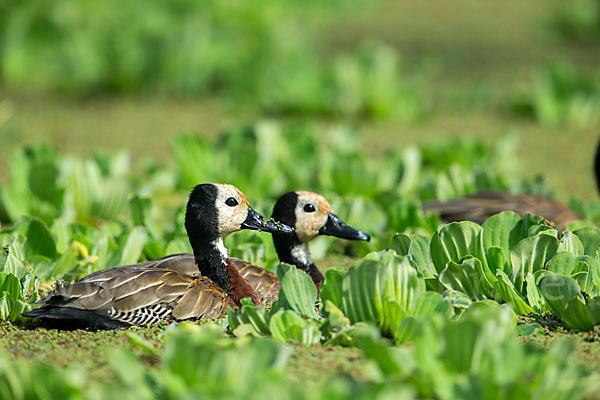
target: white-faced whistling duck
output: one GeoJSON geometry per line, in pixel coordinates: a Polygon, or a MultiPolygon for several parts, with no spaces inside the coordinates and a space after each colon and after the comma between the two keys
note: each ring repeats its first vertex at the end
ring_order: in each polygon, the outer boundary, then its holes
{"type": "Polygon", "coordinates": [[[289,226],[266,219],[250,207],[245,196],[235,186],[220,184],[202,184],[196,186],[190,194],[185,215],[185,226],[194,254],[185,257],[191,261],[193,275],[171,268],[172,256],[165,258],[163,262],[152,262],[107,269],[95,272],[70,285],[64,286],[37,303],[42,307],[22,315],[40,319],[57,328],[115,329],[135,325],[139,326],[164,320],[178,320],[212,318],[220,317],[230,307],[239,306],[242,298],[250,297],[255,304],[261,304],[260,297],[233,265],[223,244],[223,237],[242,229],[258,230],[272,233],[291,234],[293,230],[289,226]]]}

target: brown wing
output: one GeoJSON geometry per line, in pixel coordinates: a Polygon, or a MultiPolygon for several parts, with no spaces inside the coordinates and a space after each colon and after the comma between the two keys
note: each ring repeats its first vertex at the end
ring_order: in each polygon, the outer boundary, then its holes
{"type": "Polygon", "coordinates": [[[156,260],[141,263],[115,267],[94,272],[81,279],[87,281],[100,279],[107,280],[115,276],[120,275],[129,270],[136,270],[141,268],[146,269],[154,268],[172,270],[192,276],[199,276],[200,272],[194,258],[193,254],[186,253],[170,255],[156,260]]]}
{"type": "Polygon", "coordinates": [[[200,272],[197,265],[193,254],[183,253],[179,254],[170,255],[154,261],[148,261],[141,264],[143,268],[159,268],[172,270],[193,276],[199,276],[200,272]]]}
{"type": "Polygon", "coordinates": [[[232,263],[259,295],[263,303],[272,303],[277,300],[280,287],[280,283],[276,274],[257,266],[236,258],[230,258],[232,263]]]}
{"type": "Polygon", "coordinates": [[[542,216],[548,220],[554,222],[560,231],[564,230],[570,222],[581,219],[582,217],[561,203],[539,196],[516,194],[489,191],[485,191],[468,196],[443,202],[428,202],[423,205],[423,210],[427,212],[433,211],[439,213],[442,220],[446,222],[450,222],[468,220],[482,224],[486,219],[504,210],[511,210],[522,216],[527,212],[542,216]]]}
{"type": "Polygon", "coordinates": [[[38,303],[44,308],[66,308],[90,311],[109,318],[135,325],[143,325],[166,319],[196,319],[215,318],[224,314],[229,306],[234,307],[234,303],[220,287],[205,277],[194,277],[175,271],[158,268],[135,268],[130,266],[112,268],[94,273],[71,285],[66,286],[53,293],[38,303]]]}

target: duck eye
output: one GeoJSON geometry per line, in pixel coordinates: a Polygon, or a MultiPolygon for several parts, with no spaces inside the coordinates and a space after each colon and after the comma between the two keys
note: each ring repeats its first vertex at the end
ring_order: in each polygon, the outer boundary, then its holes
{"type": "Polygon", "coordinates": [[[309,203],[303,207],[303,209],[304,211],[310,213],[315,212],[316,210],[314,205],[309,203]]]}
{"type": "Polygon", "coordinates": [[[237,200],[235,198],[231,197],[227,199],[226,199],[225,203],[227,203],[225,204],[231,207],[234,207],[238,205],[239,204],[237,200]]]}

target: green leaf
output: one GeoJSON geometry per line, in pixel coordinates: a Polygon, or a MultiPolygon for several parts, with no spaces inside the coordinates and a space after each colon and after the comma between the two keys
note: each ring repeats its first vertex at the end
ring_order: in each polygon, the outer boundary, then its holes
{"type": "Polygon", "coordinates": [[[342,270],[330,269],[325,272],[325,280],[321,287],[320,292],[321,299],[324,304],[329,301],[338,307],[341,307],[343,303],[343,278],[346,272],[342,270]]]}
{"type": "Polygon", "coordinates": [[[8,259],[8,253],[6,249],[0,247],[0,271],[3,271],[5,268],[6,263],[8,259]]]}
{"type": "Polygon", "coordinates": [[[28,257],[35,255],[42,255],[51,259],[53,259],[57,254],[56,246],[52,235],[47,227],[40,221],[36,219],[32,219],[28,224],[26,235],[25,252],[28,257]]]}
{"type": "Polygon", "coordinates": [[[23,301],[12,296],[5,292],[0,292],[0,319],[5,320],[11,321],[15,321],[21,318],[21,313],[30,310],[31,306],[23,301]]]}
{"type": "Polygon", "coordinates": [[[280,264],[277,268],[277,274],[281,285],[279,293],[278,305],[281,307],[289,308],[305,316],[319,319],[319,316],[315,310],[315,305],[317,297],[317,291],[313,282],[307,274],[299,270],[294,266],[286,264],[280,264]]]}
{"type": "Polygon", "coordinates": [[[505,253],[503,249],[498,247],[490,247],[485,249],[485,262],[482,266],[489,282],[493,284],[496,280],[495,272],[498,268],[508,274],[512,272],[512,266],[510,263],[510,258],[505,258],[505,253]]]}
{"type": "Polygon", "coordinates": [[[344,314],[341,309],[340,309],[329,300],[325,300],[323,303],[323,307],[325,315],[327,315],[327,323],[331,329],[342,329],[350,326],[350,321],[344,314]]]}
{"type": "Polygon", "coordinates": [[[479,257],[480,238],[481,226],[469,221],[462,222],[454,222],[446,225],[442,225],[433,236],[431,241],[430,248],[431,258],[438,274],[445,268],[448,261],[453,261],[459,264],[466,256],[479,257]]]}
{"type": "Polygon", "coordinates": [[[585,250],[583,245],[581,241],[577,235],[569,231],[565,231],[560,241],[560,245],[558,249],[558,252],[564,251],[572,254],[576,256],[581,256],[585,254],[585,250]]]}
{"type": "Polygon", "coordinates": [[[523,235],[521,224],[522,219],[518,214],[512,211],[504,211],[487,219],[483,224],[482,244],[484,249],[495,247],[502,249],[506,261],[512,248],[521,240],[527,236],[523,235]]]}
{"type": "Polygon", "coordinates": [[[202,137],[180,136],[171,141],[171,150],[181,178],[181,186],[188,190],[195,186],[199,182],[211,182],[216,177],[210,172],[218,171],[220,166],[218,157],[214,157],[214,148],[206,141],[202,137]]]}
{"type": "Polygon", "coordinates": [[[78,266],[80,254],[80,245],[73,244],[62,256],[53,263],[49,270],[43,270],[38,264],[35,270],[37,274],[46,279],[63,277],[67,273],[72,271],[78,266]]]}
{"type": "Polygon", "coordinates": [[[573,297],[567,301],[564,309],[560,317],[570,328],[581,331],[591,331],[594,327],[594,323],[586,305],[584,300],[579,297],[573,297]]]}
{"type": "Polygon", "coordinates": [[[496,279],[495,274],[496,269],[500,269],[509,274],[513,271],[510,256],[511,249],[522,239],[526,237],[522,231],[522,226],[523,222],[520,216],[512,211],[504,211],[487,219],[482,226],[481,239],[482,253],[486,257],[482,260],[484,270],[489,281],[493,284],[496,279]]]}
{"type": "Polygon", "coordinates": [[[52,224],[50,231],[55,240],[56,250],[58,253],[62,253],[66,251],[69,245],[69,239],[70,241],[69,234],[67,228],[67,224],[61,219],[55,219],[52,224]]]}
{"type": "Polygon", "coordinates": [[[159,241],[154,240],[150,240],[145,244],[143,249],[143,253],[148,260],[156,260],[166,256],[167,255],[162,245],[159,241]]]}
{"type": "Polygon", "coordinates": [[[148,384],[143,384],[148,378],[142,364],[138,359],[133,352],[128,352],[118,349],[112,349],[108,355],[108,361],[118,381],[120,381],[122,386],[129,389],[131,392],[135,393],[137,398],[151,398],[151,388],[148,384]]]}
{"type": "Polygon", "coordinates": [[[396,301],[409,313],[414,306],[414,303],[419,294],[425,290],[424,282],[417,272],[406,257],[401,257],[393,255],[386,264],[387,276],[387,282],[385,295],[388,299],[396,301]]]}
{"type": "Polygon", "coordinates": [[[268,311],[263,307],[248,304],[244,304],[240,309],[236,310],[229,309],[227,315],[229,325],[234,332],[240,325],[249,324],[257,334],[265,336],[270,335],[269,324],[270,316],[268,311]]]}
{"type": "Polygon", "coordinates": [[[367,329],[365,329],[356,335],[355,340],[357,345],[363,352],[367,358],[374,361],[385,376],[390,377],[401,377],[407,375],[416,367],[415,363],[414,354],[401,347],[391,347],[386,342],[371,334],[369,334],[367,329]]]}
{"type": "Polygon", "coordinates": [[[422,235],[411,235],[411,245],[409,253],[414,264],[418,271],[419,271],[426,277],[435,275],[436,271],[432,263],[430,255],[430,238],[422,235]]]}
{"type": "Polygon", "coordinates": [[[14,235],[8,247],[8,254],[6,258],[5,264],[3,266],[3,272],[9,273],[14,275],[18,278],[24,277],[28,272],[26,267],[24,263],[25,255],[24,247],[22,237],[19,235],[14,235]]]}
{"type": "Polygon", "coordinates": [[[487,279],[484,273],[482,265],[480,260],[476,258],[467,258],[460,265],[450,260],[446,267],[440,274],[439,279],[448,289],[457,290],[465,293],[474,300],[480,300],[484,298],[488,298],[493,296],[493,287],[487,279]]]}
{"type": "Polygon", "coordinates": [[[516,313],[523,315],[535,312],[521,297],[516,290],[509,277],[502,270],[497,270],[497,274],[498,280],[494,284],[494,289],[498,297],[512,306],[516,313]]]}
{"type": "Polygon", "coordinates": [[[399,255],[408,256],[414,267],[426,277],[432,277],[438,274],[437,273],[431,261],[429,253],[430,240],[428,237],[420,235],[409,235],[401,233],[397,233],[392,239],[392,244],[391,248],[399,255]]]}
{"type": "Polygon", "coordinates": [[[533,323],[518,325],[517,324],[516,330],[517,334],[521,336],[529,336],[542,335],[545,333],[544,329],[539,323],[535,322],[533,323]]]}
{"type": "Polygon", "coordinates": [[[402,233],[396,233],[392,238],[391,244],[391,248],[399,255],[404,256],[408,256],[410,247],[412,241],[410,236],[406,234],[402,233]]]}
{"type": "Polygon", "coordinates": [[[452,306],[450,302],[442,297],[439,293],[431,292],[423,292],[418,297],[414,307],[411,313],[412,316],[418,319],[426,319],[431,317],[436,314],[438,314],[446,318],[450,318],[453,314],[452,306]]]}
{"type": "Polygon", "coordinates": [[[442,298],[446,301],[450,303],[453,308],[460,312],[468,307],[473,303],[470,297],[466,294],[462,292],[454,290],[447,290],[442,294],[442,298]]]}
{"type": "MultiPolygon", "coordinates": [[[[574,279],[560,274],[552,273],[548,273],[539,280],[538,286],[547,303],[554,313],[561,318],[567,303],[571,298],[578,297],[585,305],[585,301],[581,293],[579,285],[574,279]]],[[[573,305],[572,307],[575,311],[577,306],[573,305]]]]}
{"type": "Polygon", "coordinates": [[[589,227],[579,229],[573,232],[580,240],[584,248],[584,254],[592,257],[596,255],[596,252],[600,246],[600,229],[589,227]]]}
{"type": "Polygon", "coordinates": [[[65,206],[72,212],[78,215],[90,215],[93,209],[96,198],[101,189],[101,173],[96,164],[92,161],[86,162],[72,158],[64,159],[63,170],[65,186],[65,206]]]}
{"type": "Polygon", "coordinates": [[[518,293],[524,294],[524,279],[527,273],[533,273],[544,268],[546,262],[552,258],[558,249],[559,243],[558,239],[551,235],[538,235],[526,238],[517,243],[513,248],[510,253],[513,269],[511,279],[518,293]]]}
{"type": "Polygon", "coordinates": [[[96,195],[93,210],[94,215],[96,215],[102,218],[113,219],[125,212],[127,208],[128,200],[130,193],[129,185],[124,179],[106,179],[101,182],[100,190],[96,195]]]}
{"type": "Polygon", "coordinates": [[[394,339],[394,343],[397,345],[405,344],[413,340],[418,331],[421,326],[422,322],[418,319],[413,317],[407,317],[402,319],[398,325],[397,324],[395,328],[392,335],[394,339]]]}
{"type": "Polygon", "coordinates": [[[507,337],[512,337],[513,329],[517,324],[517,317],[513,308],[506,304],[499,304],[498,302],[490,300],[483,300],[478,302],[473,302],[465,311],[461,316],[459,320],[468,320],[477,322],[479,324],[491,321],[505,325],[506,329],[496,333],[496,337],[502,337],[503,335],[507,337]]]}
{"type": "Polygon", "coordinates": [[[159,239],[161,236],[152,216],[152,203],[150,198],[143,198],[136,195],[129,200],[129,207],[133,223],[137,225],[145,227],[150,235],[154,239],[159,239]]]}
{"type": "Polygon", "coordinates": [[[145,228],[141,227],[136,227],[131,230],[124,245],[121,251],[121,257],[118,265],[128,265],[137,263],[142,254],[142,252],[148,236],[145,228]]]}
{"type": "Polygon", "coordinates": [[[18,278],[12,274],[0,273],[0,294],[4,293],[10,296],[15,300],[22,299],[22,291],[20,282],[18,278]]]}
{"type": "Polygon", "coordinates": [[[383,309],[382,301],[387,283],[387,270],[384,263],[372,260],[364,259],[356,265],[349,268],[343,279],[343,305],[342,310],[352,323],[361,322],[361,321],[378,323],[383,309]]]}
{"type": "Polygon", "coordinates": [[[321,333],[318,326],[314,320],[304,319],[298,314],[291,310],[280,310],[273,315],[272,314],[269,324],[270,331],[274,339],[283,343],[291,341],[307,345],[312,345],[318,343],[321,337],[321,333]]]}
{"type": "Polygon", "coordinates": [[[387,336],[392,336],[404,318],[406,318],[408,314],[399,302],[385,298],[384,298],[382,302],[382,306],[381,321],[378,323],[382,333],[387,336]]]}
{"type": "Polygon", "coordinates": [[[578,262],[576,258],[572,253],[563,251],[558,251],[552,258],[548,263],[547,266],[548,271],[561,274],[568,276],[572,275],[577,267],[578,262]]]}
{"type": "Polygon", "coordinates": [[[593,324],[596,325],[600,323],[600,297],[596,297],[587,300],[587,305],[586,305],[591,318],[593,324]]]}
{"type": "Polygon", "coordinates": [[[530,236],[534,236],[538,233],[540,229],[545,229],[551,227],[546,226],[546,228],[539,228],[544,226],[544,218],[530,213],[526,213],[523,217],[521,224],[521,234],[523,238],[529,237],[530,236]]]}
{"type": "Polygon", "coordinates": [[[546,302],[545,302],[544,298],[538,288],[535,277],[533,274],[528,273],[525,279],[526,283],[526,288],[527,300],[529,304],[536,312],[540,314],[544,312],[546,302]]]}

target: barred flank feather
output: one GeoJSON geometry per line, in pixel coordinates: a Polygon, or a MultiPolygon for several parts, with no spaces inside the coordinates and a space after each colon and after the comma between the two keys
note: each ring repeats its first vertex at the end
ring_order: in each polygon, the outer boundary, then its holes
{"type": "Polygon", "coordinates": [[[122,312],[117,311],[112,307],[108,312],[108,316],[113,319],[133,325],[138,326],[142,326],[148,324],[153,324],[169,318],[171,315],[172,308],[164,304],[158,304],[135,310],[134,311],[122,312]]]}

